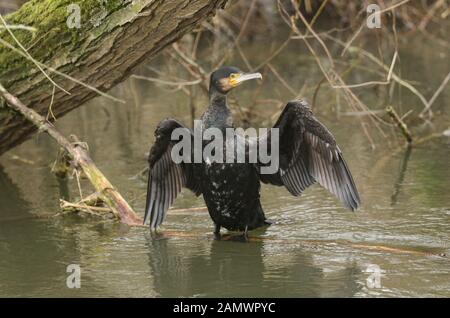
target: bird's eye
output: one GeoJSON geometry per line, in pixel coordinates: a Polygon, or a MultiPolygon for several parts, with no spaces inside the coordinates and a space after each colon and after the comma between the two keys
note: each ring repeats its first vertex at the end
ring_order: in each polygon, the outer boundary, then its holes
{"type": "Polygon", "coordinates": [[[232,73],[231,75],[230,73],[230,78],[233,79],[237,78],[238,76],[238,74],[236,73],[232,73]]]}

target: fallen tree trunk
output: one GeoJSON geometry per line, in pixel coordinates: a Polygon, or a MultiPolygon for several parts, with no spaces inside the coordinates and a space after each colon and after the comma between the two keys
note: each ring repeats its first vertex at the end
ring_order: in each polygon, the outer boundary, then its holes
{"type": "MultiPolygon", "coordinates": [[[[28,2],[17,11],[5,17],[7,25],[21,25],[34,28],[35,32],[28,29],[0,30],[0,82],[26,105],[30,105],[38,114],[46,115],[53,100],[52,111],[56,118],[60,117],[98,95],[100,91],[106,91],[129,76],[132,69],[144,60],[153,56],[191,30],[202,21],[214,14],[217,9],[223,7],[228,0],[110,0],[106,1],[92,0],[33,0],[28,2]],[[70,11],[74,4],[79,6],[81,15],[79,26],[70,28],[77,20],[73,20],[76,11],[70,11]],[[70,95],[54,86],[45,73],[59,86],[71,94],[70,95]],[[19,41],[28,52],[20,48],[19,41]]],[[[0,155],[28,138],[37,129],[21,116],[0,104],[0,155]]]]}
{"type": "Polygon", "coordinates": [[[116,189],[111,184],[97,167],[83,147],[70,142],[60,133],[43,117],[33,110],[24,105],[19,99],[9,93],[0,82],[0,95],[4,97],[7,103],[7,106],[15,111],[41,131],[45,132],[57,142],[60,146],[64,148],[72,159],[72,163],[75,168],[80,168],[91,182],[102,201],[106,203],[113,213],[119,216],[120,220],[124,223],[131,225],[142,225],[142,219],[137,216],[130,206],[116,189]]]}

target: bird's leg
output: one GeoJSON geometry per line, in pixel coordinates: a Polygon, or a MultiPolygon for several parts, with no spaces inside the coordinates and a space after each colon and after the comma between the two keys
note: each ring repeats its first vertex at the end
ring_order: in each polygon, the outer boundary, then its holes
{"type": "Polygon", "coordinates": [[[216,239],[220,240],[221,239],[220,228],[221,230],[221,225],[219,224],[215,224],[215,229],[214,234],[216,239]]]}
{"type": "Polygon", "coordinates": [[[244,238],[247,242],[248,240],[248,225],[246,225],[244,233],[244,238]]]}

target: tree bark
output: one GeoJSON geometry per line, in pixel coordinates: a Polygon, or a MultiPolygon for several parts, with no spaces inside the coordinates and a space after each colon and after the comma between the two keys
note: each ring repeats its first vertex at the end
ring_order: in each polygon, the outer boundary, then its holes
{"type": "MultiPolygon", "coordinates": [[[[106,1],[94,0],[33,0],[28,2],[17,11],[5,17],[7,25],[24,25],[36,28],[36,32],[17,29],[11,30],[17,39],[35,60],[51,68],[42,67],[56,83],[70,93],[70,95],[55,87],[40,69],[24,53],[20,53],[0,43],[0,82],[5,88],[42,116],[46,114],[53,99],[52,111],[56,118],[60,117],[98,95],[98,93],[55,72],[62,72],[101,91],[106,91],[129,76],[133,68],[146,59],[150,58],[191,30],[202,21],[213,15],[217,9],[222,8],[228,0],[110,0],[106,1]],[[67,22],[71,15],[68,6],[72,4],[78,4],[81,10],[80,28],[69,28],[67,22]]],[[[0,103],[0,155],[27,139],[36,129],[30,122],[0,103]]],[[[19,49],[15,41],[5,29],[1,29],[0,38],[19,49]]]]}

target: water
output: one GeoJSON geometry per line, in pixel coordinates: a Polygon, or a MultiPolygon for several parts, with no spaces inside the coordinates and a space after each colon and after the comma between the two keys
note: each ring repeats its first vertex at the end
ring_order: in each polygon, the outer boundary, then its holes
{"type": "MultiPolygon", "coordinates": [[[[0,158],[0,296],[59,296],[212,297],[234,296],[287,297],[450,296],[450,194],[450,137],[440,137],[419,145],[409,152],[399,146],[397,141],[376,138],[376,149],[372,149],[356,117],[337,116],[331,91],[324,89],[320,94],[315,110],[318,116],[335,134],[354,176],[363,201],[360,211],[353,213],[344,209],[335,198],[318,186],[308,189],[301,198],[292,197],[284,188],[262,186],[262,203],[268,217],[276,221],[274,226],[251,233],[251,242],[213,240],[213,225],[205,211],[169,214],[164,226],[162,237],[152,238],[147,228],[130,228],[113,221],[78,215],[54,216],[59,211],[58,200],[67,190],[49,171],[58,149],[46,135],[39,135],[0,158]],[[81,268],[81,289],[66,288],[66,269],[69,264],[79,264],[81,268]],[[374,268],[380,273],[378,287],[367,284],[374,268]]],[[[111,91],[112,95],[125,99],[127,104],[115,104],[104,98],[97,98],[58,121],[57,126],[65,135],[74,134],[87,143],[94,161],[137,211],[142,214],[145,202],[146,181],[135,176],[147,165],[145,155],[153,141],[153,130],[160,119],[171,116],[190,123],[189,102],[183,93],[142,81],[128,80],[111,91]]],[[[422,89],[429,97],[440,83],[442,70],[448,69],[448,52],[442,48],[418,41],[412,50],[402,49],[401,74],[411,80],[420,80],[422,89]]],[[[321,78],[312,59],[300,52],[297,43],[272,62],[296,90],[306,83],[317,83],[321,78]]],[[[432,130],[441,131],[448,127],[450,97],[447,89],[432,107],[441,114],[432,128],[421,129],[424,136],[432,130]]],[[[269,73],[257,97],[290,99],[289,92],[269,73]]],[[[403,91],[391,100],[404,111],[421,108],[416,99],[403,91]]],[[[202,207],[203,200],[184,190],[175,203],[176,208],[202,207]]],[[[233,96],[243,105],[248,104],[258,86],[254,83],[239,89],[233,96]]],[[[377,91],[365,90],[362,98],[370,105],[381,105],[377,91]]],[[[244,49],[250,57],[261,53],[261,41],[256,41],[244,49]]],[[[75,179],[69,181],[69,197],[76,199],[78,192],[75,179]]],[[[197,116],[203,111],[207,101],[199,94],[197,116]]],[[[273,105],[265,104],[259,108],[263,115],[273,113],[273,105]]],[[[166,65],[165,56],[148,65],[166,65]]],[[[89,194],[89,182],[82,180],[84,195],[89,194]]],[[[314,91],[310,90],[304,93],[310,101],[314,91]]],[[[392,130],[386,129],[389,138],[393,138],[392,130]]]]}

